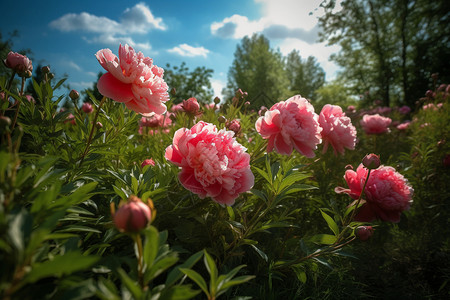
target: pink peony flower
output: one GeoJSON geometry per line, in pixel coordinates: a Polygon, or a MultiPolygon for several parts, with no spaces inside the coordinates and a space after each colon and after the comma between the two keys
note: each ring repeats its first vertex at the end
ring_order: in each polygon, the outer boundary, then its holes
{"type": "Polygon", "coordinates": [[[410,107],[405,105],[406,106],[403,106],[398,109],[399,113],[406,115],[407,114],[411,112],[411,108],[410,107]]]}
{"type": "Polygon", "coordinates": [[[5,66],[11,69],[12,69],[21,76],[22,76],[28,71],[32,72],[33,69],[32,62],[29,58],[25,56],[15,52],[10,51],[7,56],[8,57],[4,60],[5,66]]]}
{"type": "Polygon", "coordinates": [[[402,131],[407,129],[407,127],[408,129],[411,123],[411,121],[406,121],[400,124],[396,127],[398,130],[402,130],[402,131]]]}
{"type": "Polygon", "coordinates": [[[438,108],[434,103],[430,103],[425,105],[421,108],[424,110],[431,110],[435,111],[439,109],[438,108]]]}
{"type": "Polygon", "coordinates": [[[165,157],[166,159],[182,169],[178,176],[180,181],[185,188],[196,194],[201,198],[210,197],[215,201],[221,204],[233,205],[239,194],[247,191],[254,185],[254,176],[250,169],[249,163],[250,157],[245,148],[234,140],[234,132],[223,130],[218,131],[215,125],[201,121],[190,129],[182,128],[175,132],[173,140],[173,144],[166,148],[165,157]]]}
{"type": "Polygon", "coordinates": [[[391,123],[392,121],[390,118],[381,116],[378,114],[373,115],[369,115],[365,114],[360,122],[360,123],[367,135],[368,134],[379,134],[383,133],[388,132],[390,131],[388,127],[391,123]]]}
{"type": "Polygon", "coordinates": [[[350,105],[347,107],[347,111],[350,113],[355,113],[356,111],[356,109],[354,105],[350,105]]]}
{"type": "Polygon", "coordinates": [[[105,96],[124,103],[128,108],[136,112],[145,115],[153,112],[161,114],[166,111],[165,101],[169,100],[168,87],[163,78],[163,69],[153,65],[152,59],[144,56],[141,52],[136,53],[133,48],[127,45],[123,46],[119,45],[119,58],[112,53],[110,49],[105,49],[99,50],[96,54],[97,59],[103,68],[108,71],[98,81],[97,87],[100,93],[105,96]]]}
{"type": "Polygon", "coordinates": [[[87,114],[90,114],[93,110],[93,108],[91,104],[87,102],[86,102],[84,103],[83,103],[82,107],[81,107],[83,111],[87,114]]]}
{"type": "MultiPolygon", "coordinates": [[[[368,222],[378,219],[385,221],[398,222],[400,221],[401,212],[409,209],[412,202],[413,188],[409,185],[407,180],[392,167],[386,166],[381,166],[371,171],[365,190],[364,195],[365,201],[360,203],[364,203],[359,209],[355,217],[355,221],[368,222]]],[[[354,199],[358,199],[361,193],[368,171],[361,163],[356,171],[351,170],[347,170],[344,177],[348,185],[349,189],[338,187],[334,190],[338,193],[346,193],[354,199]]]]}
{"type": "Polygon", "coordinates": [[[150,158],[151,159],[145,159],[141,164],[141,168],[143,168],[143,167],[148,165],[155,166],[155,162],[154,160],[150,158]]]}
{"type": "Polygon", "coordinates": [[[290,155],[294,148],[303,155],[310,158],[315,156],[314,150],[317,149],[317,145],[321,142],[321,128],[318,121],[319,117],[314,111],[314,107],[304,98],[297,94],[285,101],[281,101],[272,106],[269,111],[266,112],[264,116],[259,117],[255,125],[256,129],[264,139],[268,139],[267,151],[270,152],[275,148],[276,152],[281,154],[290,155]]]}
{"type": "Polygon", "coordinates": [[[356,140],[356,129],[351,122],[350,118],[346,116],[341,107],[334,105],[327,104],[322,109],[319,116],[319,124],[323,129],[321,134],[324,144],[323,152],[326,152],[330,143],[333,148],[335,156],[337,153],[344,154],[345,148],[353,150],[355,148],[356,140]]]}

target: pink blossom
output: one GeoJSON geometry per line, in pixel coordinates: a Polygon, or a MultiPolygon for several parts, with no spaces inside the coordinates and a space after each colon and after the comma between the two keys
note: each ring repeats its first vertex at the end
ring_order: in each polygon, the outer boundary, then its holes
{"type": "Polygon", "coordinates": [[[174,113],[176,113],[184,111],[183,108],[182,104],[181,103],[179,104],[173,105],[170,110],[174,113]]]}
{"type": "MultiPolygon", "coordinates": [[[[28,102],[35,103],[36,103],[36,102],[33,96],[28,94],[25,95],[25,96],[28,102]]],[[[0,98],[1,100],[1,96],[0,98]]]]}
{"type": "Polygon", "coordinates": [[[406,106],[403,106],[398,109],[399,113],[406,115],[407,114],[411,112],[411,108],[410,107],[405,105],[406,106]]]}
{"type": "Polygon", "coordinates": [[[182,128],[175,132],[173,140],[173,144],[166,148],[165,157],[166,159],[182,169],[178,176],[179,180],[185,188],[196,194],[201,198],[210,197],[215,201],[221,204],[232,205],[239,194],[247,191],[254,185],[254,176],[250,169],[250,155],[246,153],[246,149],[235,140],[234,136],[234,132],[223,130],[218,131],[215,125],[201,121],[190,129],[182,128]]]}
{"type": "Polygon", "coordinates": [[[352,113],[356,112],[356,109],[354,105],[350,105],[347,107],[347,111],[350,113],[352,113]]]}
{"type": "Polygon", "coordinates": [[[378,114],[373,115],[369,115],[365,114],[360,122],[360,123],[367,135],[368,134],[379,134],[383,133],[388,132],[390,131],[388,127],[391,123],[392,121],[390,118],[381,116],[378,114]]]}
{"type": "Polygon", "coordinates": [[[335,156],[337,153],[344,154],[345,148],[353,150],[355,148],[356,140],[356,129],[353,125],[350,118],[343,112],[341,107],[334,105],[327,104],[322,109],[319,116],[319,123],[323,130],[321,133],[324,145],[323,152],[326,152],[330,143],[333,148],[335,156]]]}
{"type": "Polygon", "coordinates": [[[307,99],[303,98],[298,94],[285,101],[281,101],[272,106],[269,111],[266,112],[264,116],[259,117],[255,125],[256,129],[264,139],[268,139],[267,151],[270,152],[275,148],[276,152],[281,154],[290,155],[294,148],[303,155],[310,158],[315,156],[314,150],[317,149],[317,145],[321,142],[321,128],[318,121],[319,117],[314,111],[314,107],[309,103],[307,99]]]}
{"type": "Polygon", "coordinates": [[[104,69],[109,71],[99,79],[97,86],[100,93],[117,101],[122,102],[130,109],[136,112],[145,115],[153,112],[161,114],[166,111],[165,101],[169,100],[168,87],[163,78],[163,69],[153,65],[152,59],[144,56],[141,52],[136,53],[133,48],[127,45],[123,46],[119,45],[119,58],[112,53],[110,49],[105,49],[99,50],[96,54],[97,59],[104,69]]]}
{"type": "Polygon", "coordinates": [[[406,130],[408,127],[409,129],[409,127],[411,123],[411,121],[406,121],[400,124],[396,127],[399,130],[406,130]]]}
{"type": "Polygon", "coordinates": [[[145,127],[153,127],[151,128],[161,127],[165,128],[171,125],[172,121],[170,117],[167,113],[163,115],[157,114],[153,114],[147,117],[142,117],[140,121],[140,126],[145,127]]]}
{"type": "Polygon", "coordinates": [[[84,103],[83,103],[82,107],[81,107],[83,111],[87,114],[91,113],[93,110],[93,108],[91,104],[87,102],[86,102],[84,103]]]}
{"type": "MultiPolygon", "coordinates": [[[[69,123],[73,125],[76,125],[75,116],[71,113],[70,112],[68,116],[67,116],[65,121],[63,122],[65,123],[69,123]]],[[[63,111],[63,109],[60,110],[63,111]]]]}
{"type": "MultiPolygon", "coordinates": [[[[388,166],[381,166],[371,171],[363,196],[365,200],[356,215],[354,220],[364,222],[369,222],[378,219],[385,221],[398,222],[400,221],[401,212],[409,209],[412,202],[413,188],[409,185],[407,180],[392,167],[388,166]]],[[[368,171],[361,163],[356,171],[350,170],[346,170],[344,177],[348,185],[349,189],[338,187],[334,190],[338,193],[346,193],[354,199],[358,199],[362,191],[368,171]]]]}
{"type": "Polygon", "coordinates": [[[192,97],[186,100],[183,100],[182,105],[184,111],[188,114],[194,116],[199,114],[200,106],[196,98],[192,97]]]}
{"type": "Polygon", "coordinates": [[[421,108],[424,110],[431,110],[435,111],[439,109],[438,108],[434,103],[430,103],[425,105],[421,108]]]}
{"type": "Polygon", "coordinates": [[[151,158],[149,159],[145,159],[141,164],[141,168],[143,168],[143,167],[148,165],[155,166],[155,161],[151,158]]]}
{"type": "Polygon", "coordinates": [[[29,58],[25,56],[15,52],[10,51],[7,56],[8,57],[4,60],[5,66],[11,69],[12,69],[21,76],[22,76],[28,71],[32,72],[33,69],[32,62],[29,58]]]}
{"type": "Polygon", "coordinates": [[[216,104],[214,103],[208,103],[210,104],[205,104],[205,108],[209,110],[215,110],[216,108],[216,104]]]}

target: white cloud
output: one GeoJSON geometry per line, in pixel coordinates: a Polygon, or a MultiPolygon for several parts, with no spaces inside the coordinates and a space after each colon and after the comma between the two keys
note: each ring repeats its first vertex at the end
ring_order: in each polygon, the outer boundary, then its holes
{"type": "Polygon", "coordinates": [[[121,44],[127,44],[131,46],[140,50],[150,50],[151,46],[148,42],[144,43],[138,43],[134,41],[131,37],[127,36],[123,36],[121,37],[104,34],[91,38],[89,38],[83,37],[84,40],[89,43],[94,43],[112,45],[118,46],[116,45],[121,44]]]}
{"type": "Polygon", "coordinates": [[[150,43],[135,43],[130,35],[137,34],[144,34],[153,29],[163,30],[167,29],[161,18],[155,18],[146,4],[141,2],[131,8],[127,8],[123,13],[119,21],[113,20],[103,16],[98,16],[83,12],[78,14],[72,13],[68,13],[53,21],[49,25],[50,27],[63,32],[83,32],[97,34],[92,38],[84,38],[86,41],[91,42],[116,45],[118,41],[122,41],[143,49],[150,49],[150,43]]]}
{"type": "MultiPolygon", "coordinates": [[[[279,39],[292,38],[305,41],[311,44],[315,43],[318,38],[318,22],[317,18],[323,13],[323,9],[319,7],[322,0],[255,0],[255,2],[262,4],[262,17],[256,20],[250,20],[245,16],[235,14],[235,15],[226,18],[219,22],[212,23],[210,27],[212,34],[224,38],[230,38],[239,39],[245,36],[250,36],[255,33],[262,33],[271,39],[279,39]]],[[[338,2],[338,8],[340,7],[338,2]]]]}
{"type": "Polygon", "coordinates": [[[72,61],[67,61],[66,64],[70,67],[78,71],[82,71],[81,67],[74,62],[72,61]]]}
{"type": "Polygon", "coordinates": [[[214,92],[214,97],[219,97],[220,99],[224,99],[224,97],[222,93],[222,90],[225,88],[226,84],[226,83],[221,80],[216,78],[213,78],[210,80],[212,88],[214,92]]]}
{"type": "Polygon", "coordinates": [[[181,56],[189,57],[202,56],[206,58],[208,54],[210,51],[207,49],[203,47],[194,47],[187,44],[182,44],[180,45],[168,50],[167,51],[171,53],[175,53],[181,56]]]}

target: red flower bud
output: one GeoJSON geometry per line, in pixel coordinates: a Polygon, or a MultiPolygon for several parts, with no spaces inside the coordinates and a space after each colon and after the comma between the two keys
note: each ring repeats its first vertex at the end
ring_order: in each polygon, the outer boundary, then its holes
{"type": "Polygon", "coordinates": [[[241,128],[240,121],[236,119],[235,119],[230,122],[227,122],[226,124],[226,128],[232,131],[236,134],[238,134],[240,132],[241,128]]]}
{"type": "Polygon", "coordinates": [[[25,56],[15,52],[10,51],[7,56],[6,60],[4,62],[6,66],[7,67],[13,69],[18,75],[22,77],[26,75],[28,72],[31,73],[33,69],[32,62],[29,58],[25,56]]]}
{"type": "Polygon", "coordinates": [[[154,160],[150,158],[151,159],[145,159],[141,164],[141,168],[142,168],[147,165],[155,166],[155,162],[154,160]]]}
{"type": "Polygon", "coordinates": [[[379,167],[381,163],[380,159],[378,155],[372,153],[367,155],[363,158],[362,162],[365,167],[369,169],[375,169],[379,167]]]}
{"type": "Polygon", "coordinates": [[[355,229],[355,234],[361,241],[365,241],[369,239],[373,234],[374,230],[372,226],[360,226],[355,229]]]}
{"type": "Polygon", "coordinates": [[[133,195],[129,198],[127,203],[121,203],[117,212],[113,216],[113,220],[116,227],[119,231],[129,233],[138,232],[146,227],[150,222],[152,218],[152,212],[150,206],[141,201],[141,199],[133,195]]]}
{"type": "Polygon", "coordinates": [[[93,110],[93,108],[91,104],[87,102],[85,102],[84,104],[83,102],[82,109],[86,114],[87,114],[91,113],[93,110]]]}
{"type": "Polygon", "coordinates": [[[196,98],[193,97],[186,100],[183,100],[182,105],[183,108],[186,113],[193,116],[199,114],[200,106],[196,98]]]}
{"type": "Polygon", "coordinates": [[[75,90],[71,90],[69,94],[69,96],[72,100],[76,100],[80,97],[79,92],[75,90]]]}

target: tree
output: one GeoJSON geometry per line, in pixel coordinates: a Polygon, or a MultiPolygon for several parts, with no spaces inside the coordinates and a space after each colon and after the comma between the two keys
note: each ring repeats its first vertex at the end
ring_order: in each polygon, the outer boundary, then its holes
{"type": "Polygon", "coordinates": [[[325,13],[319,20],[322,30],[321,34],[322,40],[328,40],[329,45],[338,44],[343,48],[338,54],[331,58],[345,70],[339,76],[350,84],[355,94],[362,94],[368,91],[372,95],[383,100],[384,105],[388,106],[392,103],[413,105],[416,99],[420,98],[429,85],[431,74],[436,72],[441,73],[441,79],[447,82],[450,78],[448,72],[450,65],[448,58],[450,54],[449,40],[450,36],[450,28],[448,24],[450,20],[450,5],[448,1],[406,0],[363,0],[346,0],[341,3],[342,9],[336,13],[335,8],[336,0],[324,0],[321,5],[325,8],[325,13]]]}
{"type": "Polygon", "coordinates": [[[227,88],[225,92],[227,99],[231,99],[234,95],[236,90],[240,89],[248,93],[248,99],[252,108],[258,108],[263,105],[269,107],[276,102],[287,96],[289,81],[285,71],[283,58],[280,52],[271,49],[268,39],[261,35],[254,34],[251,38],[246,36],[241,41],[237,46],[232,65],[229,70],[227,88]]]}
{"type": "Polygon", "coordinates": [[[195,97],[199,102],[208,103],[212,102],[214,95],[211,85],[210,79],[214,70],[203,67],[197,67],[192,71],[190,71],[185,62],[182,62],[180,66],[175,66],[171,67],[171,65],[167,64],[165,69],[164,78],[170,89],[175,88],[177,93],[172,98],[172,102],[176,104],[191,97],[195,97]]]}
{"type": "Polygon", "coordinates": [[[286,70],[289,81],[289,89],[292,95],[300,94],[308,99],[315,99],[317,95],[316,92],[325,82],[325,73],[318,63],[315,57],[309,56],[306,60],[302,60],[298,50],[294,50],[288,54],[286,61],[286,70]]]}

